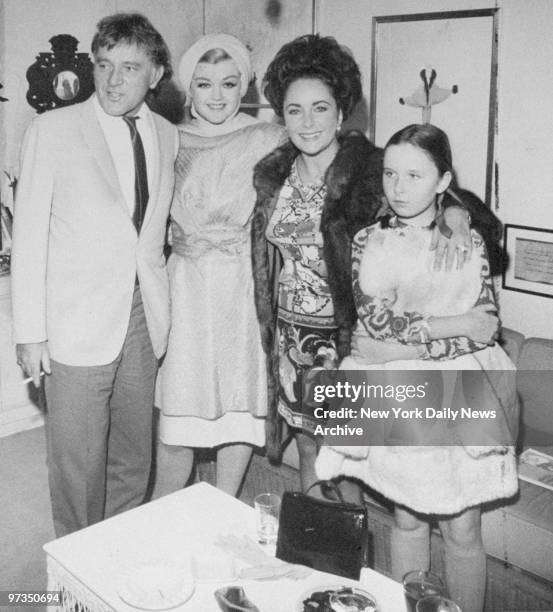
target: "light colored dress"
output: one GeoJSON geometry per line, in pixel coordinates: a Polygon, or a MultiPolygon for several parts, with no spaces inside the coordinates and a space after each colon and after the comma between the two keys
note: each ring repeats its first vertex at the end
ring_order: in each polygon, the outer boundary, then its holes
{"type": "Polygon", "coordinates": [[[304,375],[317,364],[317,359],[323,361],[329,349],[335,355],[337,327],[334,318],[334,308],[327,278],[327,272],[322,253],[323,239],[320,229],[322,211],[328,187],[322,182],[318,184],[302,184],[294,161],[290,174],[280,191],[277,204],[266,229],[266,238],[279,249],[283,259],[283,265],[279,276],[278,314],[277,319],[279,351],[279,395],[278,410],[290,426],[313,432],[317,423],[312,414],[313,407],[302,401],[304,375]]]}
{"type": "MultiPolygon", "coordinates": [[[[473,255],[461,270],[433,271],[433,253],[429,249],[431,229],[403,225],[397,222],[385,228],[380,222],[358,233],[353,241],[352,262],[353,287],[359,318],[355,334],[387,342],[418,342],[427,317],[463,314],[476,304],[494,304],[493,288],[489,274],[489,265],[482,238],[473,230],[473,255]]],[[[320,478],[329,478],[341,474],[357,477],[393,501],[422,513],[452,514],[484,502],[515,495],[518,485],[514,449],[507,446],[491,452],[492,447],[454,445],[440,446],[375,446],[364,447],[322,447],[315,467],[320,478]]],[[[489,346],[476,343],[466,338],[453,338],[430,342],[427,359],[395,361],[367,366],[359,363],[351,356],[344,359],[339,368],[345,370],[515,370],[514,365],[498,345],[489,346]]],[[[501,390],[505,421],[512,424],[518,417],[514,385],[501,390]]],[[[514,375],[508,375],[508,381],[514,383],[514,375]]]]}
{"type": "Polygon", "coordinates": [[[283,128],[267,123],[253,123],[224,135],[206,137],[187,131],[186,125],[180,128],[180,148],[176,164],[176,186],[171,211],[172,253],[168,263],[171,291],[172,324],[167,353],[161,368],[158,389],[158,405],[161,409],[160,438],[166,444],[200,447],[211,447],[230,442],[241,442],[264,446],[264,425],[267,408],[265,358],[261,343],[254,302],[250,239],[250,220],[255,201],[253,182],[253,166],[283,141],[283,128]]]}

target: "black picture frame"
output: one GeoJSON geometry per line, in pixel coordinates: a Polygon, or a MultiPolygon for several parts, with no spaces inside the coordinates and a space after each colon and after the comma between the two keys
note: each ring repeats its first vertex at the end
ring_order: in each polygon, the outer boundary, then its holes
{"type": "Polygon", "coordinates": [[[553,229],[548,229],[511,224],[504,224],[504,243],[505,249],[509,255],[509,266],[503,273],[502,285],[503,289],[544,297],[553,298],[553,229]]]}

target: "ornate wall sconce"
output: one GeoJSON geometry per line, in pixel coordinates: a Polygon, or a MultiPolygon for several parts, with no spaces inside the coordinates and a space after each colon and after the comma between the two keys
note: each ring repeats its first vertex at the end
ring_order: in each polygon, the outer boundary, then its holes
{"type": "Polygon", "coordinates": [[[53,36],[50,40],[52,52],[39,52],[35,61],[28,69],[26,74],[29,85],[27,96],[28,103],[40,113],[52,109],[66,106],[86,100],[94,92],[93,71],[93,65],[87,53],[76,53],[79,41],[74,37],[67,34],[53,36]]]}

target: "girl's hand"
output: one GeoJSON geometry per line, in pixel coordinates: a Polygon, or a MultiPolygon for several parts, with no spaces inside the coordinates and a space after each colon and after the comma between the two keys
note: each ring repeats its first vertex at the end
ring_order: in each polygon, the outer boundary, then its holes
{"type": "Polygon", "coordinates": [[[382,358],[380,355],[379,346],[381,343],[371,338],[364,336],[353,335],[351,342],[351,356],[357,361],[368,365],[382,362],[382,358]]]}
{"type": "Polygon", "coordinates": [[[389,361],[417,359],[421,357],[421,350],[422,345],[418,346],[414,345],[405,345],[392,342],[379,341],[367,336],[361,336],[354,334],[351,343],[351,355],[358,363],[366,365],[370,365],[389,362],[389,361]]]}
{"type": "Polygon", "coordinates": [[[456,260],[457,264],[457,268],[461,269],[466,261],[470,259],[472,252],[472,241],[470,231],[469,218],[466,210],[458,206],[450,206],[444,210],[442,217],[436,219],[436,225],[434,229],[430,249],[436,251],[434,263],[434,269],[439,270],[443,263],[445,256],[445,264],[446,270],[451,270],[456,260]]]}
{"type": "Polygon", "coordinates": [[[475,342],[493,345],[498,333],[500,322],[495,307],[490,304],[483,304],[478,306],[473,307],[469,312],[462,316],[466,318],[467,330],[466,336],[475,342]]]}

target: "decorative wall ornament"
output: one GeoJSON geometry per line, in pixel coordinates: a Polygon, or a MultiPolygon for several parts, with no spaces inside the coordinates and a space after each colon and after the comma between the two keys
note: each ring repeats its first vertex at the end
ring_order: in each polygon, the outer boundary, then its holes
{"type": "Polygon", "coordinates": [[[449,90],[438,86],[436,82],[437,73],[435,69],[430,66],[428,66],[421,69],[419,75],[423,83],[409,96],[399,98],[399,103],[403,105],[407,105],[415,107],[420,107],[422,110],[422,116],[421,123],[430,123],[432,106],[444,101],[452,94],[458,93],[458,85],[453,85],[449,90]]]}
{"type": "Polygon", "coordinates": [[[61,34],[53,37],[49,40],[52,48],[52,52],[39,52],[34,63],[29,67],[26,74],[29,85],[27,96],[28,103],[40,113],[52,109],[66,106],[86,100],[94,92],[93,65],[88,53],[77,53],[78,40],[70,34],[61,34]]]}

